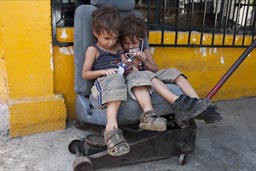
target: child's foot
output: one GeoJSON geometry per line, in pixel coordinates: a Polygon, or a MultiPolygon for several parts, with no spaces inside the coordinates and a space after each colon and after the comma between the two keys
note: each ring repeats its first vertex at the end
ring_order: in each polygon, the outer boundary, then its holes
{"type": "Polygon", "coordinates": [[[188,120],[188,119],[196,117],[198,115],[207,109],[211,103],[210,99],[206,98],[200,99],[195,98],[191,98],[187,96],[183,95],[181,95],[173,104],[174,114],[175,112],[175,118],[180,121],[188,120]]]}
{"type": "Polygon", "coordinates": [[[146,112],[145,112],[141,114],[140,118],[140,122],[139,126],[141,129],[153,131],[165,131],[166,129],[166,119],[159,116],[155,111],[151,110],[146,112]]]}
{"type": "Polygon", "coordinates": [[[216,111],[217,107],[215,106],[210,105],[207,109],[197,116],[194,118],[200,120],[204,120],[206,124],[212,124],[220,121],[221,119],[222,121],[223,116],[222,118],[221,114],[216,111]]]}
{"type": "Polygon", "coordinates": [[[107,145],[108,153],[112,156],[120,156],[125,154],[129,152],[130,150],[129,144],[128,144],[123,136],[123,133],[121,129],[115,129],[108,131],[104,130],[104,138],[105,142],[107,145]]]}

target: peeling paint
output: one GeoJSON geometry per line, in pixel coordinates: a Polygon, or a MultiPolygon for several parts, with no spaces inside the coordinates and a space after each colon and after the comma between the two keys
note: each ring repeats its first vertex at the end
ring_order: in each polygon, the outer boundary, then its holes
{"type": "Polygon", "coordinates": [[[53,54],[53,48],[51,44],[50,45],[50,51],[51,57],[53,54]]]}
{"type": "Polygon", "coordinates": [[[207,53],[206,48],[202,47],[204,48],[200,48],[200,51],[204,57],[205,55],[206,57],[207,53]]]}
{"type": "Polygon", "coordinates": [[[53,65],[53,47],[50,43],[50,55],[51,53],[50,62],[50,69],[53,71],[54,70],[53,65]]]}
{"type": "Polygon", "coordinates": [[[184,39],[184,35],[182,34],[183,35],[179,35],[179,39],[184,39]]]}
{"type": "Polygon", "coordinates": [[[152,55],[154,54],[155,50],[155,49],[156,48],[152,47],[149,49],[152,55]]]}
{"type": "Polygon", "coordinates": [[[60,49],[60,53],[63,53],[67,55],[70,55],[70,52],[68,48],[66,47],[61,47],[60,49]]]}
{"type": "Polygon", "coordinates": [[[217,53],[217,48],[214,48],[214,53],[217,53]]]}
{"type": "Polygon", "coordinates": [[[1,32],[4,32],[5,28],[5,25],[1,24],[1,32]]]}
{"type": "Polygon", "coordinates": [[[51,55],[50,60],[50,67],[52,71],[54,70],[53,63],[53,57],[51,55]]]}
{"type": "Polygon", "coordinates": [[[220,59],[220,63],[223,64],[225,63],[224,60],[223,56],[221,56],[220,59]]]}
{"type": "Polygon", "coordinates": [[[70,52],[71,55],[74,55],[74,51],[72,46],[69,46],[68,48],[70,52]]]}
{"type": "Polygon", "coordinates": [[[198,54],[198,50],[195,50],[194,52],[197,56],[198,54]]]}
{"type": "Polygon", "coordinates": [[[68,37],[68,36],[65,30],[63,30],[61,36],[60,37],[64,39],[68,37]]]}

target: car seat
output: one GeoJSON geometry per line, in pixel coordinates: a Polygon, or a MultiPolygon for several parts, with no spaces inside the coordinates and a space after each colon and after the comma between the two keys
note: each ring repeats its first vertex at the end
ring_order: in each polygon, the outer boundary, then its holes
{"type": "MultiPolygon", "coordinates": [[[[98,109],[96,103],[91,96],[91,92],[90,91],[94,81],[92,80],[84,80],[82,77],[82,69],[84,61],[85,51],[89,44],[95,42],[91,29],[91,12],[97,8],[91,5],[80,5],[75,12],[74,32],[75,36],[74,40],[75,66],[75,77],[76,107],[77,121],[90,124],[97,125],[97,133],[90,134],[82,139],[76,139],[70,142],[68,149],[72,154],[76,154],[77,156],[73,163],[73,171],[90,170],[101,168],[112,167],[168,158],[174,155],[178,155],[178,164],[185,164],[186,155],[194,150],[196,134],[196,125],[193,119],[190,119],[184,126],[173,121],[173,112],[172,105],[170,104],[157,94],[155,92],[151,97],[152,105],[158,114],[164,115],[167,120],[167,130],[161,133],[154,131],[147,131],[138,129],[138,124],[142,111],[138,103],[129,97],[126,102],[122,102],[118,112],[118,122],[124,131],[124,135],[130,146],[130,152],[125,155],[115,157],[108,155],[106,145],[98,125],[102,126],[106,125],[106,109],[98,109]]],[[[178,96],[184,94],[179,87],[173,84],[166,84],[169,89],[178,96]]]]}
{"type": "MultiPolygon", "coordinates": [[[[90,5],[81,5],[75,10],[74,27],[74,41],[75,81],[76,103],[75,101],[76,108],[76,112],[77,120],[87,123],[99,125],[106,125],[106,109],[100,109],[96,107],[96,103],[92,100],[90,91],[94,81],[92,80],[84,80],[82,77],[82,69],[84,61],[85,51],[90,43],[95,43],[96,40],[93,36],[91,28],[91,14],[97,7],[90,5]]],[[[121,125],[128,125],[133,124],[139,121],[140,115],[142,111],[138,103],[129,97],[128,96],[128,100],[122,103],[118,112],[118,123],[121,125]]],[[[172,106],[166,101],[161,97],[158,94],[154,93],[151,97],[152,104],[155,110],[158,114],[163,115],[169,114],[173,112],[172,106]]],[[[183,94],[180,88],[173,84],[166,84],[171,91],[177,95],[183,94]]]]}

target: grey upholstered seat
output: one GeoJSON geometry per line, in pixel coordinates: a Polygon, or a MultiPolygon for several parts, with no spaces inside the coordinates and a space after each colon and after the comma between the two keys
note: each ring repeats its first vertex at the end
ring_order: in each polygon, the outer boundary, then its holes
{"type": "MultiPolygon", "coordinates": [[[[74,30],[75,38],[74,36],[75,75],[75,82],[76,102],[76,108],[77,120],[93,124],[102,125],[106,124],[106,109],[99,109],[94,107],[94,102],[89,100],[90,96],[90,91],[93,81],[87,81],[82,78],[82,68],[84,60],[84,56],[86,48],[88,47],[89,43],[93,43],[94,40],[91,29],[91,13],[97,7],[90,5],[80,5],[76,10],[75,15],[74,30]]],[[[139,121],[139,117],[142,111],[137,102],[128,97],[128,101],[122,103],[118,113],[118,120],[119,124],[123,125],[127,125],[135,123],[139,121]]],[[[155,94],[151,96],[154,109],[160,114],[163,115],[172,113],[172,108],[170,104],[165,101],[165,100],[155,93],[155,94]]],[[[178,95],[182,94],[181,90],[178,86],[171,84],[166,84],[174,93],[178,95]]]]}

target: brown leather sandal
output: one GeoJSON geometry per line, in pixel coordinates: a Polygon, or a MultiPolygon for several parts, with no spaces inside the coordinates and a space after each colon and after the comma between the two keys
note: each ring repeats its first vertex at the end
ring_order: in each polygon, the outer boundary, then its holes
{"type": "Polygon", "coordinates": [[[108,153],[112,156],[120,156],[125,154],[129,152],[130,150],[130,148],[128,144],[123,136],[123,133],[121,129],[115,129],[108,131],[104,130],[104,140],[107,145],[108,153]]]}
{"type": "Polygon", "coordinates": [[[145,112],[141,114],[140,118],[140,122],[139,126],[141,129],[153,131],[165,131],[166,129],[166,119],[159,116],[155,111],[151,110],[146,112],[145,112]]]}

